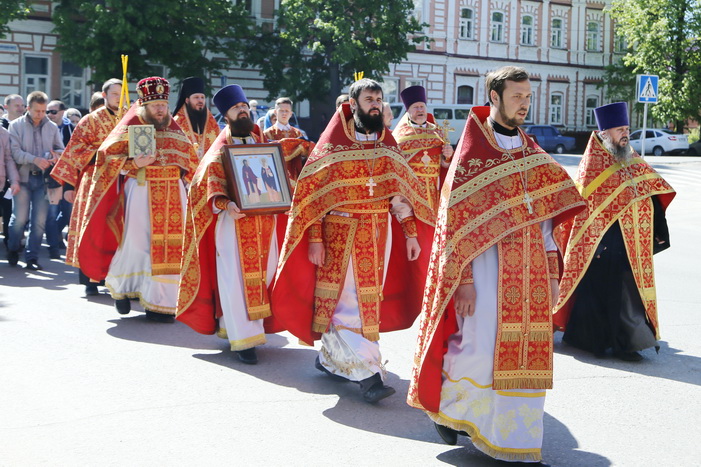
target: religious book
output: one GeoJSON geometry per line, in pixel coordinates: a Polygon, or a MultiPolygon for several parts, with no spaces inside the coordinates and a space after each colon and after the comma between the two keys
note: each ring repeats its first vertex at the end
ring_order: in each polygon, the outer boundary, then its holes
{"type": "Polygon", "coordinates": [[[152,125],[132,125],[128,127],[129,150],[129,158],[133,158],[144,154],[148,156],[155,154],[156,152],[155,127],[152,125]]]}

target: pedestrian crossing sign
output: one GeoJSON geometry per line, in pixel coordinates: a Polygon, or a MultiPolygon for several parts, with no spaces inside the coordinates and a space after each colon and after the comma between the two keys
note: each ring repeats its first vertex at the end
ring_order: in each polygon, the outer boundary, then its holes
{"type": "Polygon", "coordinates": [[[658,89],[659,77],[656,75],[637,75],[637,85],[636,87],[637,101],[641,103],[658,103],[658,89]]]}

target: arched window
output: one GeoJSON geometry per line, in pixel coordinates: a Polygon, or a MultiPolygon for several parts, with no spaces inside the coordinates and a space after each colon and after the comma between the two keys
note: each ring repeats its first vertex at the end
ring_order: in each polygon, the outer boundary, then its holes
{"type": "Polygon", "coordinates": [[[530,15],[524,15],[521,20],[521,44],[526,45],[534,45],[534,17],[530,15]]]}
{"type": "Polygon", "coordinates": [[[492,21],[491,24],[491,35],[490,40],[493,42],[504,42],[505,17],[504,13],[500,12],[493,12],[491,16],[492,21]]]}
{"type": "Polygon", "coordinates": [[[458,86],[457,99],[457,104],[461,104],[470,105],[474,103],[474,87],[466,85],[458,86]]]}
{"type": "Polygon", "coordinates": [[[550,97],[550,119],[549,123],[552,125],[561,125],[562,123],[563,104],[564,98],[561,93],[553,93],[550,97]]]}
{"type": "Polygon", "coordinates": [[[459,34],[460,39],[474,39],[474,19],[475,15],[473,10],[469,8],[462,8],[461,12],[459,28],[460,33],[459,34]]]}

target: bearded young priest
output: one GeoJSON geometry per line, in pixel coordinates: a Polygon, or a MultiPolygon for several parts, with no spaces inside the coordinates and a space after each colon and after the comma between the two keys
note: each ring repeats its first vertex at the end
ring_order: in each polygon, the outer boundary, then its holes
{"type": "Polygon", "coordinates": [[[670,247],[665,212],[675,195],[674,190],[649,164],[633,151],[629,144],[629,122],[627,104],[620,101],[594,109],[599,131],[593,132],[578,169],[576,180],[587,203],[587,208],[558,230],[557,236],[566,251],[563,275],[554,323],[564,331],[563,341],[603,358],[611,349],[615,357],[627,361],[639,361],[643,358],[639,351],[651,347],[658,349],[659,329],[654,275],[653,254],[670,247]]]}
{"type": "Polygon", "coordinates": [[[104,279],[119,313],[128,314],[131,308],[130,298],[138,298],[150,320],[173,323],[179,278],[185,207],[187,198],[185,185],[190,182],[197,166],[198,160],[191,142],[172,118],[168,110],[169,82],[160,76],[141,79],[137,85],[138,100],[115,127],[100,147],[97,153],[91,190],[86,202],[84,228],[78,244],[78,256],[81,269],[92,280],[104,279]],[[129,159],[129,128],[133,125],[154,125],[156,149],[155,154],[143,153],[129,159]]]}
{"type": "Polygon", "coordinates": [[[529,111],[532,93],[528,74],[524,69],[510,66],[489,73],[485,79],[491,106],[472,108],[445,181],[432,250],[408,403],[425,411],[446,443],[455,445],[459,435],[468,435],[475,447],[490,456],[504,461],[541,462],[545,390],[552,388],[553,374],[552,307],[557,296],[558,250],[552,235],[552,228],[583,208],[584,202],[564,169],[520,129],[529,111]]]}
{"type": "Polygon", "coordinates": [[[381,332],[407,328],[412,324],[419,311],[425,281],[428,245],[435,213],[430,209],[421,186],[382,120],[382,88],[374,80],[362,79],[350,86],[350,100],[338,108],[300,174],[295,191],[272,298],[274,317],[300,340],[310,345],[321,338],[321,349],[315,363],[317,369],[337,380],[358,382],[364,400],[373,403],[392,395],[396,390],[384,384],[387,371],[383,364],[378,341],[381,332]]]}
{"type": "Polygon", "coordinates": [[[192,143],[200,160],[214,142],[221,130],[206,104],[205,85],[204,81],[198,77],[188,77],[182,81],[180,91],[173,115],[174,119],[192,142],[192,143]]]}

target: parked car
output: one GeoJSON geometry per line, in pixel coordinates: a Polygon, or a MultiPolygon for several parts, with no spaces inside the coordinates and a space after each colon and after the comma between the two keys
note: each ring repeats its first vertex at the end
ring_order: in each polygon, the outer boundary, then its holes
{"type": "MultiPolygon", "coordinates": [[[[676,134],[669,130],[665,129],[647,129],[645,139],[645,153],[657,156],[661,156],[665,154],[679,154],[684,153],[689,150],[688,135],[676,134]]],[[[631,147],[640,154],[642,147],[642,137],[641,139],[642,129],[632,132],[629,138],[631,147]]]]}
{"type": "MultiPolygon", "coordinates": [[[[442,104],[438,104],[428,103],[427,108],[428,112],[433,114],[437,124],[440,126],[445,126],[446,122],[451,129],[448,134],[451,145],[457,145],[465,126],[468,115],[472,105],[442,104]]],[[[393,120],[391,128],[394,129],[404,113],[404,107],[402,103],[394,103],[390,104],[393,115],[393,120]]]]}
{"type": "Polygon", "coordinates": [[[686,155],[697,156],[701,155],[701,140],[695,142],[690,144],[686,155]]]}
{"type": "Polygon", "coordinates": [[[522,127],[522,128],[526,134],[534,136],[538,145],[546,151],[558,154],[571,151],[574,149],[576,142],[574,137],[564,136],[554,127],[549,125],[527,125],[522,127]]]}

